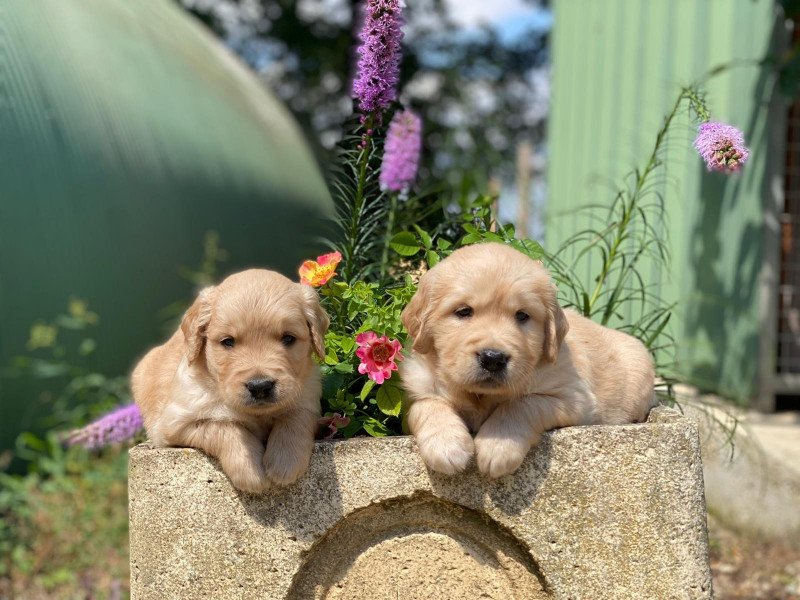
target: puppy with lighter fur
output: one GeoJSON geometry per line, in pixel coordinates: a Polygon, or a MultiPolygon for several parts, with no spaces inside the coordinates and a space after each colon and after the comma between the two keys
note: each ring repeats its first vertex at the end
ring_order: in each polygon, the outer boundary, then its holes
{"type": "Polygon", "coordinates": [[[493,479],[515,472],[546,430],[575,425],[632,423],[644,420],[654,403],[654,369],[650,354],[641,342],[626,334],[602,326],[558,305],[555,285],[543,265],[507,245],[491,243],[462,247],[422,276],[418,290],[401,317],[413,340],[413,354],[401,365],[403,382],[409,398],[408,424],[426,464],[433,470],[452,475],[463,470],[475,454],[479,470],[493,479]]]}
{"type": "Polygon", "coordinates": [[[312,454],[316,424],[320,414],[320,373],[311,352],[324,357],[324,336],[330,322],[313,288],[295,283],[275,272],[253,269],[229,276],[217,286],[204,289],[185,314],[179,329],[165,344],[150,351],[135,368],[132,377],[133,394],[143,416],[148,434],[154,446],[181,446],[197,448],[218,459],[235,488],[252,493],[262,492],[272,484],[285,485],[293,482],[305,472],[312,454]]]}

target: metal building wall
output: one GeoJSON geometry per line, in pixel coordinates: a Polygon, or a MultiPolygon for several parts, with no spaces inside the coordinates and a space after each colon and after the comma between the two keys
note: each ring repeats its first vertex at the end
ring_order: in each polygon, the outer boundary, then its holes
{"type": "MultiPolygon", "coordinates": [[[[549,134],[550,154],[546,244],[550,250],[588,222],[578,208],[591,203],[610,202],[625,173],[644,162],[654,143],[657,130],[683,84],[694,81],[715,66],[733,61],[740,65],[714,78],[705,89],[714,118],[737,125],[744,131],[752,157],[741,175],[730,177],[708,173],[691,146],[697,129],[683,110],[667,140],[666,166],[657,181],[656,190],[664,195],[672,260],[669,273],[649,267],[646,274],[665,300],[678,302],[671,327],[678,344],[676,371],[680,378],[706,389],[743,400],[757,395],[760,366],[774,360],[774,355],[766,356],[759,345],[765,317],[761,312],[760,289],[776,274],[764,266],[765,244],[774,242],[774,228],[768,221],[776,206],[770,183],[783,165],[780,149],[768,141],[775,123],[767,119],[776,106],[771,75],[753,64],[767,54],[775,37],[776,15],[773,2],[745,0],[602,0],[556,0],[553,39],[553,98],[549,134]]],[[[589,280],[597,265],[588,265],[583,274],[589,280]]]]}

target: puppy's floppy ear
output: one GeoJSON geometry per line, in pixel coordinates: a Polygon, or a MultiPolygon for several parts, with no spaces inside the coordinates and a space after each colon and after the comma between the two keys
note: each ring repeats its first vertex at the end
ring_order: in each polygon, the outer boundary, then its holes
{"type": "Polygon", "coordinates": [[[555,362],[558,355],[561,344],[569,329],[569,325],[564,312],[558,303],[556,286],[551,284],[545,305],[546,311],[546,316],[544,326],[544,330],[545,334],[543,346],[543,357],[548,362],[555,362]]]}
{"type": "Polygon", "coordinates": [[[412,349],[423,354],[430,352],[433,348],[433,340],[429,331],[429,325],[431,297],[430,284],[431,273],[427,272],[421,279],[417,291],[401,314],[401,321],[413,339],[412,349]]]}
{"type": "Polygon", "coordinates": [[[186,355],[190,365],[198,358],[203,349],[206,338],[206,330],[211,318],[211,299],[214,287],[205,287],[199,294],[197,298],[190,308],[186,312],[181,323],[181,329],[183,333],[186,347],[186,355]]]}
{"type": "Polygon", "coordinates": [[[330,322],[330,318],[326,312],[322,307],[317,293],[310,285],[299,284],[301,287],[305,301],[304,312],[309,330],[311,334],[312,344],[315,354],[322,360],[325,356],[325,335],[328,329],[330,322]]]}

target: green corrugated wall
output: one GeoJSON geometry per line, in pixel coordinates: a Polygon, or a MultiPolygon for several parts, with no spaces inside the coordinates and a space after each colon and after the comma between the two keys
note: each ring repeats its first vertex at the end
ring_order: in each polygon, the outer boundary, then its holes
{"type": "MultiPolygon", "coordinates": [[[[766,0],[556,0],[552,46],[553,78],[552,110],[549,131],[550,159],[546,245],[551,249],[587,223],[577,208],[592,203],[609,203],[626,172],[645,161],[654,143],[656,133],[683,84],[692,82],[715,66],[732,61],[751,62],[763,58],[770,50],[776,21],[774,3],[766,0]]],[[[667,140],[666,168],[657,179],[656,189],[666,197],[666,222],[672,259],[669,273],[647,267],[646,274],[665,300],[678,303],[671,330],[677,340],[676,369],[680,379],[743,401],[756,393],[758,369],[759,307],[758,281],[762,260],[763,226],[769,165],[781,164],[781,156],[771,156],[767,141],[772,79],[763,69],[742,65],[714,78],[705,89],[713,118],[741,127],[751,150],[750,160],[741,176],[709,175],[691,146],[697,129],[683,110],[667,140]]],[[[585,270],[587,280],[595,265],[585,270]]]]}

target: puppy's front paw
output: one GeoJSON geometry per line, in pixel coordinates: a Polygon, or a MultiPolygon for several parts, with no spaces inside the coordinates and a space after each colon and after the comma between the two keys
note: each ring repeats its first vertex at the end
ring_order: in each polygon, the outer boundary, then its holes
{"type": "Polygon", "coordinates": [[[288,485],[295,482],[307,469],[309,462],[310,456],[301,456],[286,450],[280,451],[273,447],[268,446],[263,458],[263,465],[268,479],[278,485],[288,485]]]}
{"type": "Polygon", "coordinates": [[[256,494],[264,492],[269,487],[269,483],[266,479],[260,465],[254,464],[250,464],[244,461],[234,465],[226,465],[223,469],[234,487],[241,491],[256,494]]]}
{"type": "Polygon", "coordinates": [[[469,463],[475,451],[473,439],[466,428],[451,428],[449,429],[442,429],[418,435],[417,442],[421,456],[428,467],[435,471],[450,475],[463,471],[469,463]]]}
{"type": "Polygon", "coordinates": [[[520,467],[530,447],[515,440],[498,438],[482,438],[478,436],[475,441],[478,468],[484,474],[492,478],[498,478],[513,473],[520,467]]]}

